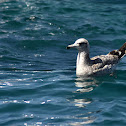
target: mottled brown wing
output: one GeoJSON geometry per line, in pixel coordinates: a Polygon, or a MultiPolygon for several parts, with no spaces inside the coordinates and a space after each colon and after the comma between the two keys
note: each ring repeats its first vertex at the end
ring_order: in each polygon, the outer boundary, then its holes
{"type": "Polygon", "coordinates": [[[111,66],[118,63],[119,59],[118,56],[114,55],[106,54],[108,55],[102,55],[91,58],[92,62],[92,67],[94,70],[102,68],[106,65],[111,65],[111,66]]]}

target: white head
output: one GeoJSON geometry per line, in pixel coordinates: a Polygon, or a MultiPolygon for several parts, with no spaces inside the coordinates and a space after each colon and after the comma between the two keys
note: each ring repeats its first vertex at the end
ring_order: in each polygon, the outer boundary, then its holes
{"type": "Polygon", "coordinates": [[[74,48],[76,48],[80,51],[84,51],[88,53],[89,51],[89,44],[87,40],[83,38],[81,38],[77,40],[76,39],[75,43],[67,46],[67,49],[74,48]]]}

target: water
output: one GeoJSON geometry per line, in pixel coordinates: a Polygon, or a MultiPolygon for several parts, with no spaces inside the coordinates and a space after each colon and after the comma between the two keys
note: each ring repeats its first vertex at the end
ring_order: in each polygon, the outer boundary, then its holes
{"type": "Polygon", "coordinates": [[[0,125],[3,126],[53,126],[51,125],[60,126],[76,125],[78,126],[82,125],[97,126],[126,126],[126,111],[125,107],[126,103],[126,82],[126,58],[124,57],[119,64],[115,72],[115,76],[106,76],[91,78],[85,78],[81,79],[76,77],[75,73],[75,69],[77,50],[67,50],[65,49],[68,44],[72,44],[77,39],[83,37],[90,41],[90,47],[91,57],[96,55],[105,54],[120,47],[125,42],[126,34],[126,17],[125,19],[126,11],[126,2],[121,0],[111,1],[113,0],[80,0],[76,1],[68,0],[64,0],[60,1],[56,0],[1,0],[0,3],[0,125]]]}

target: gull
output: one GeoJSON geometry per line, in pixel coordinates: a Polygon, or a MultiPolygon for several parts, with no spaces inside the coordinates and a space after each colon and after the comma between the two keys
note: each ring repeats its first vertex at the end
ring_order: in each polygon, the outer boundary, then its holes
{"type": "Polygon", "coordinates": [[[74,42],[76,43],[67,46],[67,49],[74,48],[76,48],[78,51],[77,59],[76,64],[76,75],[79,76],[91,76],[109,74],[113,73],[114,70],[119,61],[125,56],[126,52],[125,49],[126,51],[126,42],[124,43],[122,47],[117,50],[114,50],[105,55],[100,55],[90,58],[89,51],[89,43],[86,39],[82,38],[79,39],[74,42]]]}

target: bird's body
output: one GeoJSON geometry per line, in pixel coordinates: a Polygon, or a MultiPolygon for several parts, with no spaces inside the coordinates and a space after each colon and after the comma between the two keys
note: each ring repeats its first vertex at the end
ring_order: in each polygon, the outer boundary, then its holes
{"type": "Polygon", "coordinates": [[[90,58],[89,53],[89,44],[87,40],[82,38],[80,39],[79,39],[73,44],[68,46],[67,48],[71,48],[73,47],[77,48],[79,52],[78,53],[76,65],[76,75],[79,76],[90,76],[101,75],[109,73],[112,73],[115,68],[117,64],[123,56],[125,56],[126,43],[124,43],[124,45],[118,50],[111,51],[111,52],[106,55],[102,55],[96,56],[92,58],[90,58]]]}
{"type": "Polygon", "coordinates": [[[79,76],[84,75],[88,76],[93,75],[99,75],[112,72],[113,71],[115,67],[118,62],[118,57],[113,55],[108,55],[110,54],[104,55],[96,56],[88,60],[88,62],[84,62],[86,61],[84,60],[88,58],[84,58],[84,56],[83,52],[82,52],[78,54],[77,59],[76,70],[76,74],[79,76]]]}

